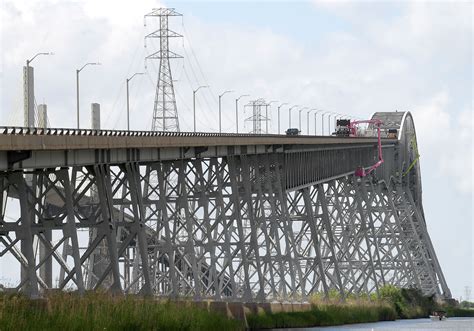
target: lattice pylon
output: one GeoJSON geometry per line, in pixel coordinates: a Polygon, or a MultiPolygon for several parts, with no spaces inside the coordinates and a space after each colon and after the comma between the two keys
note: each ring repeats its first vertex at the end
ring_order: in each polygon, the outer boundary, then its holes
{"type": "Polygon", "coordinates": [[[160,42],[160,49],[146,57],[146,59],[156,59],[160,60],[159,70],[155,96],[152,123],[152,131],[180,131],[179,126],[179,121],[170,63],[170,59],[182,58],[183,57],[169,50],[169,38],[183,37],[180,34],[168,29],[168,18],[171,16],[183,16],[172,8],[160,8],[154,9],[150,13],[145,15],[145,26],[147,17],[159,17],[159,29],[150,33],[145,36],[145,41],[150,38],[158,38],[160,42]]]}

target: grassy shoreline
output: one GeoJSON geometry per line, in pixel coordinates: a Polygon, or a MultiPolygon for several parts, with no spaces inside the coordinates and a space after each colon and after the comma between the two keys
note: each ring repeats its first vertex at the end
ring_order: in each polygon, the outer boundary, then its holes
{"type": "Polygon", "coordinates": [[[346,295],[343,301],[337,292],[330,292],[329,298],[324,298],[316,293],[310,300],[312,307],[311,311],[301,312],[265,313],[247,315],[248,326],[254,330],[275,328],[328,326],[348,324],[365,323],[403,319],[427,318],[433,310],[446,310],[448,317],[474,317],[474,310],[463,309],[444,303],[437,302],[433,296],[424,296],[418,289],[402,289],[389,285],[379,289],[379,297],[374,294],[358,296],[346,295]]]}
{"type": "Polygon", "coordinates": [[[112,296],[101,293],[87,293],[82,297],[74,293],[63,292],[50,294],[44,299],[30,300],[20,295],[0,295],[0,331],[13,330],[128,330],[208,330],[234,331],[244,329],[243,322],[229,319],[221,314],[211,313],[204,309],[181,302],[160,301],[132,296],[112,296]]]}
{"type": "Polygon", "coordinates": [[[397,317],[395,309],[387,304],[368,304],[365,302],[358,304],[342,304],[344,303],[333,304],[313,305],[311,310],[302,312],[288,312],[252,314],[247,316],[248,325],[251,330],[275,328],[327,326],[384,321],[395,320],[397,317]]]}
{"type": "Polygon", "coordinates": [[[325,326],[383,321],[407,318],[427,317],[432,310],[445,309],[449,316],[474,317],[474,310],[450,306],[443,306],[436,302],[433,297],[423,297],[419,291],[412,289],[399,289],[388,286],[380,290],[380,296],[361,296],[357,297],[346,295],[343,301],[338,294],[331,292],[328,299],[316,294],[312,297],[308,306],[302,311],[282,312],[271,312],[260,309],[245,312],[245,320],[230,319],[221,311],[209,310],[207,303],[200,304],[189,301],[180,301],[158,300],[133,296],[112,296],[104,293],[90,292],[81,297],[75,293],[61,292],[48,293],[44,299],[31,300],[21,295],[0,293],[0,331],[13,330],[215,330],[224,331],[245,330],[246,326],[251,330],[273,328],[325,326]]]}

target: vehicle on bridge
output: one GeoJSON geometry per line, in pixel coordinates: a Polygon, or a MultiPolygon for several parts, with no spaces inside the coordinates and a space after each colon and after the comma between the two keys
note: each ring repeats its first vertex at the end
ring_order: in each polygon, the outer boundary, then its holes
{"type": "Polygon", "coordinates": [[[339,137],[349,137],[350,133],[350,119],[337,119],[336,124],[336,128],[334,133],[332,134],[339,137]]]}
{"type": "Polygon", "coordinates": [[[288,128],[286,131],[286,135],[295,136],[300,134],[300,130],[297,128],[288,128]]]}

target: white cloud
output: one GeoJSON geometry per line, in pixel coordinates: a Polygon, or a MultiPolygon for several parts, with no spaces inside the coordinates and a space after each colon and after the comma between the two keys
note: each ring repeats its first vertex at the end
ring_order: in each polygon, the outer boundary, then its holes
{"type": "Polygon", "coordinates": [[[425,102],[413,107],[413,114],[415,121],[419,148],[422,156],[421,161],[422,167],[428,167],[433,168],[440,176],[452,178],[458,191],[465,194],[472,194],[473,190],[472,163],[470,156],[473,150],[472,139],[472,131],[474,128],[472,124],[472,114],[470,110],[460,111],[449,111],[449,96],[444,90],[425,102]],[[436,162],[432,161],[436,158],[436,162]]]}

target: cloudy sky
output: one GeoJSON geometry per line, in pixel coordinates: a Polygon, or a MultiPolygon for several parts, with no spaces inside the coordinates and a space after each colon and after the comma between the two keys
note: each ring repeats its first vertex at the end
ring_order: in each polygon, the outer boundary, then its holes
{"type": "MultiPolygon", "coordinates": [[[[234,114],[235,97],[242,94],[316,108],[322,108],[367,119],[376,111],[410,110],[413,114],[418,136],[423,180],[425,213],[429,231],[449,285],[455,297],[464,296],[464,286],[473,286],[473,136],[472,99],[473,87],[473,5],[468,2],[454,1],[354,1],[350,2],[330,1],[276,1],[203,2],[199,1],[107,1],[99,0],[67,1],[1,0],[0,11],[1,40],[0,125],[21,125],[23,120],[22,99],[22,65],[37,52],[54,52],[54,56],[44,56],[34,59],[36,103],[47,103],[52,127],[75,127],[75,71],[85,63],[98,61],[103,65],[86,67],[81,73],[81,127],[90,127],[90,103],[99,102],[102,109],[102,128],[126,129],[125,79],[136,72],[147,72],[131,81],[131,128],[150,129],[158,63],[149,60],[145,65],[144,57],[158,48],[157,42],[150,42],[144,47],[144,35],[152,31],[156,22],[150,19],[145,27],[143,15],[153,8],[164,6],[174,7],[185,16],[170,19],[170,27],[185,37],[171,42],[172,49],[185,58],[172,61],[181,130],[192,130],[192,89],[204,84],[211,88],[199,91],[197,102],[197,130],[217,131],[217,95],[228,89],[237,91],[223,98],[223,131],[233,131],[235,127],[234,114]]],[[[273,108],[271,130],[276,130],[275,110],[273,108]]],[[[287,116],[282,116],[282,128],[288,127],[287,116]]],[[[246,116],[242,111],[242,127],[246,116]]]]}

